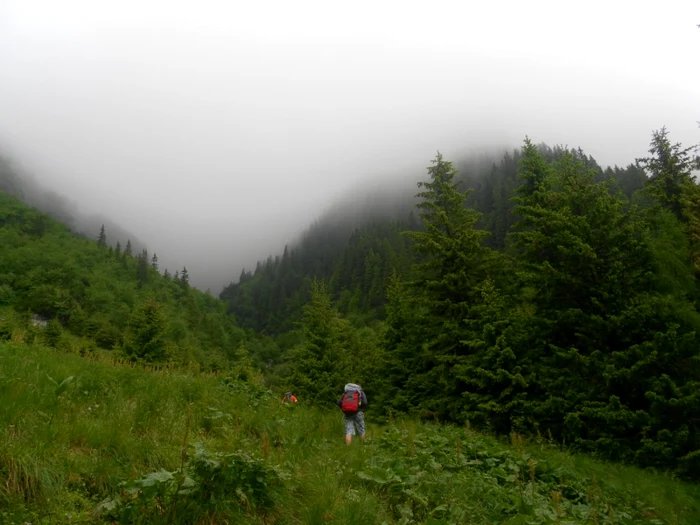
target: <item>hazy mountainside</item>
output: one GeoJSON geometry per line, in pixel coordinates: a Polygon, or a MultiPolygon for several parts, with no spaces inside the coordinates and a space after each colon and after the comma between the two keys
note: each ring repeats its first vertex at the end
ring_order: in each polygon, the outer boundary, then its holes
{"type": "Polygon", "coordinates": [[[401,269],[406,261],[407,241],[399,233],[410,225],[407,221],[375,220],[353,230],[344,225],[338,228],[327,228],[322,225],[314,226],[296,248],[285,248],[283,255],[258,264],[254,273],[242,272],[238,283],[230,285],[221,292],[220,298],[228,303],[230,311],[242,325],[267,334],[279,334],[292,329],[300,319],[303,305],[309,300],[309,289],[314,278],[329,279],[329,287],[343,312],[367,314],[371,317],[381,317],[380,310],[385,300],[385,286],[388,278],[396,268],[401,269]]]}
{"type": "Polygon", "coordinates": [[[133,232],[129,232],[107,217],[92,215],[87,215],[79,212],[76,205],[63,196],[41,187],[32,176],[20,167],[13,163],[11,159],[0,154],[0,190],[18,198],[24,202],[64,224],[72,231],[88,238],[94,238],[94,234],[103,224],[110,233],[108,241],[110,245],[115,246],[118,241],[124,246],[130,241],[134,251],[141,252],[146,246],[133,232]]]}
{"type": "MultiPolygon", "coordinates": [[[[294,245],[285,246],[282,254],[258,262],[254,270],[243,270],[237,282],[227,285],[220,294],[241,325],[268,334],[278,334],[291,330],[300,319],[302,306],[309,300],[310,285],[314,278],[329,279],[335,276],[330,286],[336,298],[344,291],[345,304],[353,297],[362,296],[374,286],[373,294],[384,296],[384,279],[391,271],[390,266],[397,263],[397,253],[405,250],[406,240],[400,238],[399,231],[419,224],[411,209],[414,202],[414,188],[410,185],[400,185],[395,181],[368,190],[360,189],[328,209],[321,218],[309,227],[294,245]],[[358,272],[372,272],[361,280],[356,278],[358,272]]],[[[358,305],[354,302],[345,307],[355,310],[358,305]]],[[[374,315],[368,307],[362,311],[374,315]]],[[[379,305],[375,299],[372,304],[379,305]]]]}
{"type": "Polygon", "coordinates": [[[691,176],[699,161],[691,150],[670,142],[666,129],[653,133],[649,157],[632,166],[604,170],[580,150],[538,147],[527,141],[522,150],[506,155],[486,173],[458,174],[452,164],[438,155],[421,186],[416,214],[365,221],[352,230],[316,224],[301,243],[277,259],[271,258],[222,294],[241,323],[273,334],[293,330],[277,338],[282,353],[268,363],[268,380],[320,405],[332,403],[329,386],[352,380],[372,392],[383,414],[411,412],[439,420],[470,423],[501,435],[513,432],[545,436],[607,458],[673,470],[692,479],[700,479],[700,379],[698,289],[696,275],[700,275],[700,188],[691,176]]]}
{"type": "Polygon", "coordinates": [[[115,250],[107,244],[109,232],[103,231],[96,242],[77,237],[66,226],[26,205],[7,193],[0,192],[0,309],[0,339],[40,339],[55,347],[83,353],[92,351],[97,347],[117,350],[126,358],[149,361],[172,360],[183,363],[194,362],[206,368],[226,368],[246,336],[228,314],[224,303],[189,286],[186,268],[172,277],[159,274],[157,256],[150,257],[145,250],[135,254],[130,244],[123,247],[118,242],[115,250]],[[37,314],[49,322],[44,331],[33,328],[31,314],[37,314]]]}
{"type": "MultiPolygon", "coordinates": [[[[401,235],[401,231],[421,229],[421,224],[413,209],[416,202],[414,181],[404,178],[370,192],[361,192],[332,208],[306,231],[298,243],[284,248],[283,254],[258,262],[255,270],[242,272],[238,281],[227,286],[220,295],[241,325],[269,334],[279,334],[292,329],[301,316],[301,308],[309,298],[310,283],[315,278],[328,281],[328,290],[343,314],[359,315],[367,319],[383,319],[389,278],[394,274],[406,277],[411,265],[408,239],[401,235]]],[[[511,199],[520,183],[517,177],[521,150],[503,153],[501,159],[483,156],[456,162],[464,189],[472,188],[467,204],[482,214],[478,225],[491,233],[484,241],[489,247],[505,250],[507,233],[516,220],[511,199]]],[[[629,199],[634,192],[642,188],[646,177],[643,170],[635,165],[602,169],[593,158],[578,150],[572,153],[594,172],[597,181],[612,180],[611,192],[620,191],[629,199]]],[[[537,150],[550,162],[560,159],[567,150],[540,145],[537,150]]]]}

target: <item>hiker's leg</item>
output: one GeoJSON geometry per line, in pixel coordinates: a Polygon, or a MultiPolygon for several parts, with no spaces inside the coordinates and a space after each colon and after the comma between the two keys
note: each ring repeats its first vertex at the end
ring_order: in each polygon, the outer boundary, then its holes
{"type": "Polygon", "coordinates": [[[355,433],[355,424],[354,417],[346,415],[345,418],[346,444],[350,445],[352,441],[352,437],[355,433]]]}
{"type": "Polygon", "coordinates": [[[364,413],[360,411],[355,416],[355,425],[357,428],[358,433],[360,436],[361,440],[365,440],[365,430],[364,413]]]}

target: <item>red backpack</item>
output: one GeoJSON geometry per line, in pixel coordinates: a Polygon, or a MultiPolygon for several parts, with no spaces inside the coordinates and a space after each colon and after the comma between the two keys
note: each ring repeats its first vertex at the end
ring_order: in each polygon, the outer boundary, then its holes
{"type": "Polygon", "coordinates": [[[341,410],[342,408],[343,413],[349,414],[353,414],[358,412],[360,403],[360,393],[356,391],[352,391],[345,393],[342,399],[341,410]]]}

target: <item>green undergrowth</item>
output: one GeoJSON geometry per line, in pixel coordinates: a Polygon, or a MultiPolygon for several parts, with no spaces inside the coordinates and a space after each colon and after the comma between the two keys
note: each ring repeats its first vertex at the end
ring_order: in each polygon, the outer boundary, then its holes
{"type": "Polygon", "coordinates": [[[231,524],[235,523],[286,524],[458,523],[483,524],[700,524],[700,487],[662,475],[566,454],[545,443],[526,442],[514,435],[509,444],[462,428],[404,421],[379,426],[374,424],[369,410],[367,441],[344,445],[342,414],[304,406],[289,406],[259,385],[234,381],[223,375],[202,375],[174,370],[152,371],[64,354],[39,346],[11,343],[0,345],[0,524],[116,523],[173,524],[231,524]]]}

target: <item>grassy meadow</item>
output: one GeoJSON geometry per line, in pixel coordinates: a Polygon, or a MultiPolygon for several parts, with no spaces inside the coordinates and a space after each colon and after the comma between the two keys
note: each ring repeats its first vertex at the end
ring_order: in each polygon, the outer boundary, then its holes
{"type": "Polygon", "coordinates": [[[145,369],[111,361],[108,353],[82,357],[27,343],[0,343],[0,524],[27,524],[147,523],[152,524],[375,524],[412,523],[443,524],[700,524],[700,486],[680,482],[667,476],[563,453],[548,443],[527,442],[515,435],[508,443],[461,428],[404,420],[379,425],[367,410],[368,440],[344,446],[342,413],[304,406],[287,406],[256,381],[240,382],[224,376],[177,369],[145,369]]]}

